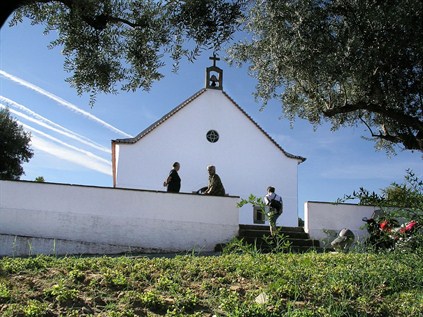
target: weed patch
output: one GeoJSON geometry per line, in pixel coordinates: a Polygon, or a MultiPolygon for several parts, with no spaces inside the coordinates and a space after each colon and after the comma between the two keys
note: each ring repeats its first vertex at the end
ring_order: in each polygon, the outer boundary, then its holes
{"type": "Polygon", "coordinates": [[[0,316],[165,316],[229,316],[233,317],[282,316],[419,316],[423,311],[423,260],[420,253],[393,253],[383,254],[361,253],[336,254],[326,253],[320,254],[311,252],[304,254],[243,252],[238,252],[209,257],[179,256],[172,258],[121,257],[59,258],[42,256],[30,258],[0,258],[0,316]]]}

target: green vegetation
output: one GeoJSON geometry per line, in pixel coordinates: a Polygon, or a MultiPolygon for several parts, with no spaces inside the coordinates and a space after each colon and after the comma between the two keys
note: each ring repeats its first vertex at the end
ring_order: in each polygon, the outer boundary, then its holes
{"type": "Polygon", "coordinates": [[[341,199],[337,202],[344,202],[352,200],[358,200],[358,204],[362,205],[377,206],[384,210],[385,208],[399,210],[404,210],[404,214],[400,215],[407,217],[407,214],[423,213],[423,182],[411,169],[407,169],[405,174],[403,183],[399,184],[394,182],[389,186],[381,190],[381,195],[374,192],[370,192],[366,189],[362,187],[357,191],[355,191],[350,195],[346,195],[341,199]]]}
{"type": "Polygon", "coordinates": [[[269,100],[280,101],[282,114],[293,124],[297,117],[307,120],[316,127],[326,121],[334,131],[342,127],[364,127],[368,132],[366,137],[375,142],[375,147],[390,152],[398,148],[423,151],[422,85],[423,79],[423,46],[421,38],[423,6],[421,0],[369,1],[306,0],[300,1],[198,0],[166,0],[162,1],[140,0],[125,1],[107,0],[16,0],[12,1],[0,1],[0,28],[12,12],[11,26],[28,19],[34,24],[44,25],[44,33],[50,33],[53,38],[49,46],[58,47],[64,58],[64,69],[71,74],[67,80],[79,94],[89,93],[93,105],[97,94],[142,89],[148,91],[154,83],[162,78],[166,64],[172,63],[177,72],[180,60],[193,61],[207,51],[216,53],[233,65],[247,64],[249,73],[257,82],[255,95],[265,108],[269,100]]]}
{"type": "Polygon", "coordinates": [[[313,252],[303,254],[277,253],[262,254],[252,250],[244,250],[242,254],[224,253],[220,256],[202,257],[188,255],[172,258],[122,257],[67,257],[61,258],[44,256],[24,258],[0,258],[0,316],[14,316],[242,316],[421,316],[423,309],[423,252],[419,251],[405,254],[399,253],[378,254],[364,253],[337,254],[331,253],[320,254],[313,252]]]}
{"type": "MultiPolygon", "coordinates": [[[[398,247],[392,250],[381,250],[377,254],[363,245],[357,245],[351,253],[320,253],[312,252],[301,254],[286,253],[291,248],[288,241],[281,233],[267,242],[272,249],[265,254],[257,247],[236,238],[228,244],[220,256],[200,257],[193,254],[171,258],[123,257],[55,257],[43,256],[23,258],[0,258],[0,315],[6,317],[83,316],[156,316],[241,317],[376,316],[423,316],[423,242],[421,232],[416,232],[413,248],[398,247]]],[[[344,200],[359,199],[361,204],[376,205],[407,218],[412,216],[421,221],[423,182],[411,171],[407,171],[404,184],[392,184],[379,194],[371,193],[364,189],[344,197],[344,200]]],[[[250,203],[264,207],[260,198],[250,195],[249,199],[243,199],[239,205],[250,203]]]]}
{"type": "MultiPolygon", "coordinates": [[[[401,243],[396,243],[395,248],[410,251],[423,245],[423,181],[411,170],[408,168],[402,184],[394,183],[387,187],[381,190],[380,195],[374,192],[370,192],[362,187],[358,191],[354,191],[351,195],[346,195],[337,202],[345,202],[351,200],[357,200],[360,205],[376,206],[384,213],[375,219],[377,224],[384,220],[395,221],[400,218],[406,223],[412,221],[417,221],[417,226],[410,236],[399,234],[393,235],[402,240],[401,243]]],[[[392,233],[388,231],[380,235],[376,242],[384,242],[392,240],[392,233]]],[[[368,223],[367,228],[372,227],[368,223]]]]}
{"type": "Polygon", "coordinates": [[[33,156],[33,152],[30,146],[31,138],[31,134],[25,131],[22,125],[14,118],[10,114],[9,109],[0,105],[0,180],[19,180],[22,175],[25,174],[22,165],[28,162],[33,156]]]}
{"type": "Polygon", "coordinates": [[[422,2],[417,0],[395,1],[360,1],[305,0],[301,1],[255,1],[244,11],[243,30],[251,35],[232,45],[228,51],[232,64],[244,63],[249,66],[249,72],[257,81],[255,97],[265,103],[273,99],[281,102],[281,113],[293,123],[299,117],[307,120],[317,127],[323,122],[330,123],[333,132],[342,127],[360,126],[368,130],[367,137],[375,142],[375,148],[395,152],[394,144],[409,150],[423,150],[422,109],[422,72],[423,48],[421,37],[423,26],[418,17],[422,15],[423,9],[422,2]]]}

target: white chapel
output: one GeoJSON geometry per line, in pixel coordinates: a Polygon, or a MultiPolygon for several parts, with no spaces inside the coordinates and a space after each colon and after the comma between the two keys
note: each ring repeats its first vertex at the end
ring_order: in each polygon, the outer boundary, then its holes
{"type": "MultiPolygon", "coordinates": [[[[180,163],[181,190],[179,194],[168,193],[178,199],[178,195],[192,195],[202,187],[207,186],[208,178],[207,165],[214,165],[228,195],[246,198],[251,194],[260,197],[264,196],[268,186],[274,186],[277,193],[283,197],[284,211],[277,221],[279,226],[298,227],[298,165],[306,160],[302,157],[288,153],[257,124],[223,89],[223,71],[217,65],[215,56],[213,66],[206,68],[205,87],[194,94],[161,118],[142,131],[134,138],[112,140],[113,187],[160,191],[165,191],[163,183],[175,161],[180,163]]],[[[252,205],[246,205],[240,209],[239,219],[241,224],[267,224],[260,213],[252,205]]]]}

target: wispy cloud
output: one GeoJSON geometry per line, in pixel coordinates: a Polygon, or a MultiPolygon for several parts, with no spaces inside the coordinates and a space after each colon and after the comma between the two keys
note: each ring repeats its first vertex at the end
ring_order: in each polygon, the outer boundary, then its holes
{"type": "Polygon", "coordinates": [[[289,130],[286,134],[279,133],[277,134],[273,134],[272,137],[281,147],[292,154],[304,156],[308,158],[317,155],[321,156],[322,151],[327,156],[338,154],[340,150],[346,151],[343,147],[344,144],[348,144],[348,138],[344,136],[339,135],[316,137],[316,133],[311,130],[302,131],[298,132],[289,130]],[[309,137],[303,137],[301,142],[298,141],[298,137],[299,133],[303,133],[309,137]]]}
{"type": "Polygon", "coordinates": [[[131,135],[127,133],[122,131],[99,118],[69,102],[57,96],[56,95],[45,90],[40,87],[26,81],[2,70],[0,70],[0,75],[10,80],[30,89],[53,100],[59,104],[75,112],[76,113],[81,115],[88,119],[93,121],[117,133],[126,137],[131,137],[131,135]]]}
{"type": "Polygon", "coordinates": [[[33,132],[34,132],[31,137],[32,146],[41,151],[46,152],[56,157],[102,173],[107,175],[111,175],[111,162],[94,154],[93,153],[71,145],[21,122],[19,122],[24,128],[33,132]]]}
{"type": "Polygon", "coordinates": [[[9,106],[9,108],[10,112],[20,117],[32,122],[63,135],[96,149],[97,149],[106,153],[111,153],[110,149],[98,144],[90,139],[85,137],[58,124],[40,115],[26,107],[11,100],[5,97],[0,96],[0,102],[3,102],[5,104],[0,104],[0,108],[2,106],[4,107],[9,106]],[[11,106],[18,109],[22,110],[33,117],[28,116],[21,112],[11,109],[10,108],[11,106]]]}

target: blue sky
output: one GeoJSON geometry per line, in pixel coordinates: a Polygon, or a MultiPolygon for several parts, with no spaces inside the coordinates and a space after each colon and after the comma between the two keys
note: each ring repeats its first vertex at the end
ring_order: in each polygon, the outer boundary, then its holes
{"type": "MultiPolygon", "coordinates": [[[[205,68],[211,65],[207,51],[193,64],[183,61],[177,74],[171,73],[171,62],[162,70],[166,78],[155,83],[149,92],[139,90],[134,93],[121,92],[116,95],[99,95],[94,108],[89,107],[89,95],[80,96],[64,81],[70,75],[63,70],[63,57],[60,52],[60,48],[48,49],[47,45],[53,36],[42,35],[43,28],[25,23],[12,28],[5,24],[0,32],[0,106],[8,106],[13,115],[32,135],[32,145],[34,156],[29,163],[24,165],[25,175],[20,179],[33,180],[38,176],[43,176],[47,182],[53,182],[112,187],[111,164],[111,140],[135,135],[192,95],[204,87],[205,68]]],[[[388,157],[385,152],[376,152],[372,142],[360,138],[368,135],[364,127],[344,128],[333,133],[328,125],[323,125],[314,130],[311,124],[302,120],[295,121],[292,129],[287,119],[281,117],[281,105],[277,102],[272,102],[261,112],[261,104],[254,100],[255,80],[248,76],[247,68],[234,68],[219,60],[217,65],[223,69],[223,88],[255,121],[289,153],[302,156],[308,159],[298,167],[299,213],[302,217],[304,201],[333,201],[362,187],[378,192],[393,182],[402,183],[407,168],[411,168],[419,177],[423,178],[422,154],[418,152],[399,151],[396,156],[388,157]]],[[[253,171],[261,166],[252,166],[253,171]]],[[[164,179],[168,171],[163,171],[164,179]]]]}

